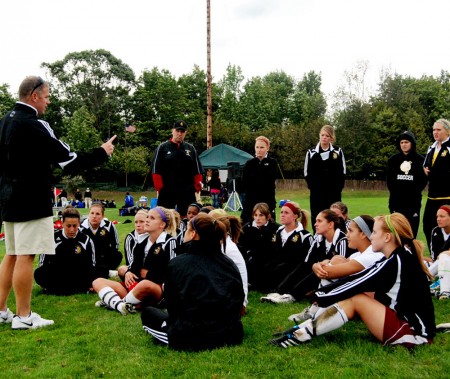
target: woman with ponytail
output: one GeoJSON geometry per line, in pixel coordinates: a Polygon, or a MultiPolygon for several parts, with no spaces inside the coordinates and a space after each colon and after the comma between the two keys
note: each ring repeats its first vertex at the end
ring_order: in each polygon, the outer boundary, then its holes
{"type": "Polygon", "coordinates": [[[312,338],[339,328],[357,315],[365,323],[372,334],[385,345],[399,345],[409,348],[419,345],[431,343],[436,332],[434,310],[428,283],[430,275],[423,261],[423,244],[414,238],[411,227],[407,219],[400,212],[389,215],[376,217],[371,240],[373,250],[382,252],[385,258],[368,269],[340,280],[316,291],[315,298],[321,310],[316,312],[314,317],[293,328],[281,333],[281,337],[271,340],[272,344],[285,348],[313,340],[312,338]],[[374,292],[374,297],[370,296],[365,292],[374,292]]]}
{"type": "Polygon", "coordinates": [[[230,345],[241,344],[243,337],[243,327],[241,321],[241,312],[244,296],[242,281],[238,269],[231,259],[222,253],[222,244],[226,244],[227,234],[226,226],[220,220],[216,220],[207,214],[200,213],[188,223],[183,246],[183,254],[179,255],[168,264],[168,275],[164,288],[164,295],[167,307],[167,312],[154,307],[145,307],[142,312],[143,329],[158,341],[178,350],[199,350],[210,349],[230,345]]]}

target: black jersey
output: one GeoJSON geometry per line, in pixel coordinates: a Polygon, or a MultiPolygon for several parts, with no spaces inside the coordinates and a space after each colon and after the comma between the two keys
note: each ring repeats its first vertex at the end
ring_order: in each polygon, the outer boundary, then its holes
{"type": "Polygon", "coordinates": [[[145,240],[148,235],[147,233],[138,234],[134,229],[132,232],[128,233],[126,237],[125,236],[124,247],[124,252],[126,263],[127,266],[130,267],[134,259],[134,250],[135,246],[145,240]]]}
{"type": "Polygon", "coordinates": [[[167,266],[170,260],[176,256],[175,251],[177,246],[176,239],[165,232],[163,232],[153,244],[148,237],[145,243],[141,243],[136,246],[133,263],[131,265],[130,270],[141,279],[141,269],[143,268],[148,270],[145,278],[157,284],[163,284],[166,278],[167,272],[167,266]]]}
{"type": "Polygon", "coordinates": [[[104,219],[101,222],[98,228],[95,232],[92,230],[88,218],[81,223],[80,231],[88,236],[93,240],[95,247],[95,251],[98,275],[102,277],[108,277],[108,270],[115,270],[122,260],[122,254],[119,250],[119,240],[117,231],[114,225],[111,221],[104,219]]]}
{"type": "Polygon", "coordinates": [[[82,293],[87,291],[92,285],[92,281],[96,278],[95,273],[95,248],[92,240],[85,234],[78,232],[75,238],[69,238],[65,235],[64,230],[57,230],[54,235],[55,243],[55,255],[40,255],[39,265],[34,274],[36,282],[51,293],[62,294],[82,293]]]}
{"type": "Polygon", "coordinates": [[[450,250],[450,235],[445,235],[443,229],[437,226],[432,230],[431,237],[431,243],[430,247],[431,257],[434,260],[436,260],[439,254],[444,251],[446,250],[450,250]]]}

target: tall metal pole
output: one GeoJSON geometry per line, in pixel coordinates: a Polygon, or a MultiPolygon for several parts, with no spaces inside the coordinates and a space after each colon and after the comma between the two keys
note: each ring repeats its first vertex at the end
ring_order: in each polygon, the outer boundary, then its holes
{"type": "Polygon", "coordinates": [[[210,0],[207,0],[207,149],[212,148],[212,86],[211,63],[211,32],[210,9],[210,0]]]}

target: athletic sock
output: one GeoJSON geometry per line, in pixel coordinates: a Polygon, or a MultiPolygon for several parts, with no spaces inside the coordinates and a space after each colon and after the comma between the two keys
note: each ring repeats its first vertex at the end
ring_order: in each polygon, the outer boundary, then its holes
{"type": "Polygon", "coordinates": [[[439,260],[437,260],[432,263],[431,264],[428,268],[429,272],[434,276],[438,275],[438,270],[439,260]]]}
{"type": "Polygon", "coordinates": [[[349,321],[345,312],[337,303],[325,309],[319,309],[316,313],[315,317],[302,323],[300,328],[294,332],[295,337],[301,341],[304,342],[311,340],[313,336],[324,334],[339,328],[349,321]]]}
{"type": "Polygon", "coordinates": [[[440,281],[440,291],[441,293],[446,292],[450,292],[450,256],[446,254],[441,254],[438,260],[439,264],[439,268],[438,273],[440,281]]]}
{"type": "Polygon", "coordinates": [[[98,293],[99,296],[102,301],[106,304],[108,308],[119,311],[121,313],[123,313],[121,309],[123,306],[123,302],[122,300],[116,292],[110,287],[103,287],[98,293]]]}
{"type": "Polygon", "coordinates": [[[141,303],[141,300],[137,299],[134,295],[132,291],[131,291],[124,297],[123,301],[130,304],[136,305],[141,303]]]}

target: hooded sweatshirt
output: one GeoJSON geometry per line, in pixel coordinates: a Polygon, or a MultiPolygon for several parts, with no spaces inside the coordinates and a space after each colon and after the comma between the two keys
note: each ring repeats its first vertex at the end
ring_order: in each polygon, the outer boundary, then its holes
{"type": "Polygon", "coordinates": [[[396,145],[400,152],[390,157],[388,161],[387,174],[387,185],[390,192],[389,205],[390,212],[401,212],[405,210],[420,209],[422,196],[422,191],[426,185],[427,179],[423,169],[424,157],[416,152],[416,140],[414,134],[409,131],[405,131],[397,138],[396,145]],[[401,151],[400,144],[401,140],[407,140],[411,142],[411,149],[406,155],[401,151]]]}

